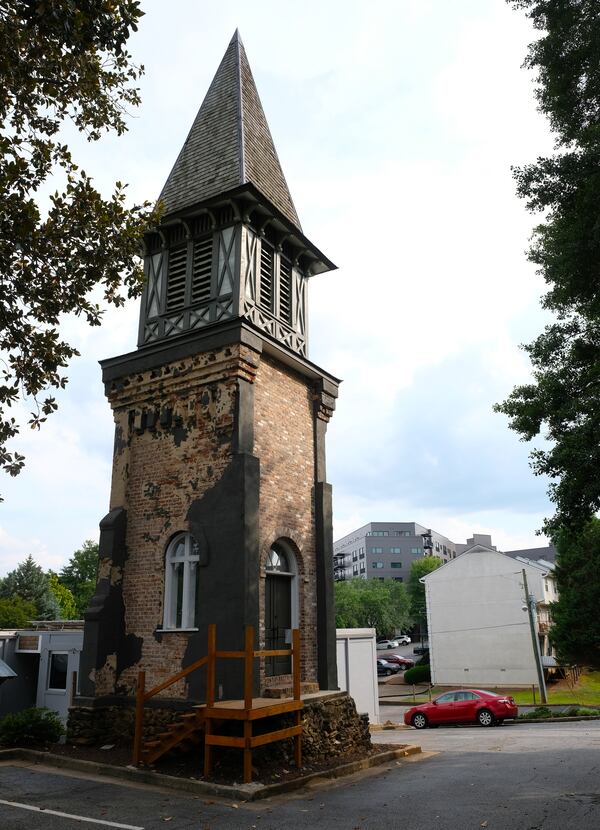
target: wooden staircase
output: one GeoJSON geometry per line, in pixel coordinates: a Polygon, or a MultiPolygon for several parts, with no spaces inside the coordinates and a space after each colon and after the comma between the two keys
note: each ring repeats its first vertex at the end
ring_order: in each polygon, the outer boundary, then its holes
{"type": "Polygon", "coordinates": [[[174,749],[186,751],[201,742],[204,731],[204,707],[194,707],[194,711],[182,714],[179,720],[169,725],[166,732],[159,733],[150,740],[142,741],[140,762],[147,765],[154,763],[160,757],[174,749]]]}
{"type": "Polygon", "coordinates": [[[300,671],[300,634],[298,629],[292,630],[292,648],[272,650],[254,650],[254,630],[252,626],[245,626],[244,649],[239,651],[216,651],[216,626],[212,623],[208,629],[208,654],[149,691],[145,691],[145,671],[139,671],[136,692],[135,728],[133,750],[133,765],[151,764],[168,752],[177,749],[187,749],[204,741],[204,774],[208,779],[212,772],[213,750],[217,747],[234,747],[243,751],[243,783],[250,783],[252,776],[252,749],[266,744],[290,738],[294,738],[294,756],[297,767],[301,766],[302,710],[300,671]],[[149,699],[203,666],[207,667],[206,702],[181,716],[164,731],[147,740],[143,738],[144,705],[149,699]],[[291,687],[283,686],[279,693],[288,693],[284,698],[252,698],[254,662],[256,658],[268,658],[282,655],[292,659],[293,674],[291,687]],[[243,661],[243,678],[244,696],[243,700],[215,701],[216,659],[238,659],[243,661]],[[253,731],[254,721],[290,713],[293,717],[293,725],[256,735],[253,731]],[[243,737],[217,733],[217,729],[227,721],[242,723],[243,737]]]}

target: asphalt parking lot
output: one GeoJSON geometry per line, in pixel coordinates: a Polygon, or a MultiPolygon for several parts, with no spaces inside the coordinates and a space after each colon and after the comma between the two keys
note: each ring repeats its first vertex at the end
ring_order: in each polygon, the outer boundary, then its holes
{"type": "Polygon", "coordinates": [[[600,823],[600,721],[515,725],[491,728],[470,727],[378,732],[374,739],[381,744],[417,739],[427,752],[333,782],[318,782],[301,791],[263,801],[242,803],[182,794],[143,785],[132,786],[13,762],[0,765],[0,827],[7,830],[75,830],[79,828],[134,830],[294,830],[317,825],[324,830],[459,830],[485,827],[491,830],[598,830],[600,823]]]}

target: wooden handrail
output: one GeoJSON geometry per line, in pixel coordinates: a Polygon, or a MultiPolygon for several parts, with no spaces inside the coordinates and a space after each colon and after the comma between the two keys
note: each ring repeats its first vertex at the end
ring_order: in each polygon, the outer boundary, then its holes
{"type": "Polygon", "coordinates": [[[292,660],[293,700],[301,700],[300,663],[300,633],[298,629],[292,629],[292,643],[290,648],[265,650],[254,649],[254,627],[249,625],[245,626],[244,651],[216,651],[216,625],[211,623],[208,627],[208,654],[201,658],[147,692],[145,690],[145,671],[139,671],[136,687],[135,724],[133,763],[139,765],[141,758],[144,704],[157,694],[203,666],[207,665],[206,700],[207,707],[213,707],[215,701],[216,659],[244,659],[244,708],[252,710],[253,693],[254,659],[279,656],[290,656],[292,660]]]}
{"type": "Polygon", "coordinates": [[[152,689],[144,695],[144,701],[148,700],[163,690],[171,685],[207,663],[209,658],[205,656],[170,678],[152,689]]]}

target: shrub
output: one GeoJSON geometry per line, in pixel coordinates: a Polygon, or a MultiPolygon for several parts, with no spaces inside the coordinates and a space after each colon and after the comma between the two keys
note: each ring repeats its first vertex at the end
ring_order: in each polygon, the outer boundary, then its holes
{"type": "Polygon", "coordinates": [[[553,712],[547,706],[543,706],[538,706],[530,712],[523,713],[519,718],[526,719],[530,719],[553,718],[553,712]]]}
{"type": "Polygon", "coordinates": [[[587,708],[583,707],[573,706],[563,712],[550,710],[547,706],[539,706],[530,712],[519,715],[519,719],[526,719],[530,720],[548,718],[575,717],[596,716],[600,716],[600,710],[587,708]]]}
{"type": "Polygon", "coordinates": [[[56,713],[42,708],[32,708],[6,715],[0,722],[0,745],[21,747],[43,745],[57,742],[64,733],[64,726],[56,713]]]}
{"type": "Polygon", "coordinates": [[[573,706],[567,710],[562,714],[565,716],[575,717],[590,716],[596,716],[600,715],[600,710],[582,707],[573,706]]]}
{"type": "Polygon", "coordinates": [[[404,672],[404,682],[412,685],[426,682],[430,682],[431,678],[430,671],[430,666],[427,664],[419,664],[404,672]]]}

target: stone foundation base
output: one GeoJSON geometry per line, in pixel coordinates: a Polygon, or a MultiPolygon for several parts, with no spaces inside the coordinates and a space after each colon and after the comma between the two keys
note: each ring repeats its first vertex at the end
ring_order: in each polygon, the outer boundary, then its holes
{"type": "MultiPolygon", "coordinates": [[[[321,693],[304,697],[303,722],[303,757],[306,763],[313,763],[363,752],[371,748],[368,715],[358,715],[353,699],[345,692],[321,693]]],[[[125,699],[121,705],[92,706],[74,706],[70,709],[67,727],[67,739],[68,743],[89,745],[111,743],[124,745],[132,742],[134,727],[134,712],[132,699],[125,699]]],[[[165,730],[166,726],[180,718],[182,709],[146,707],[144,715],[144,738],[148,739],[165,730]]],[[[264,748],[274,759],[288,762],[293,756],[292,741],[284,741],[264,748]]],[[[282,715],[268,721],[280,721],[277,725],[269,724],[270,728],[283,728],[291,723],[290,715],[282,715]]]]}

